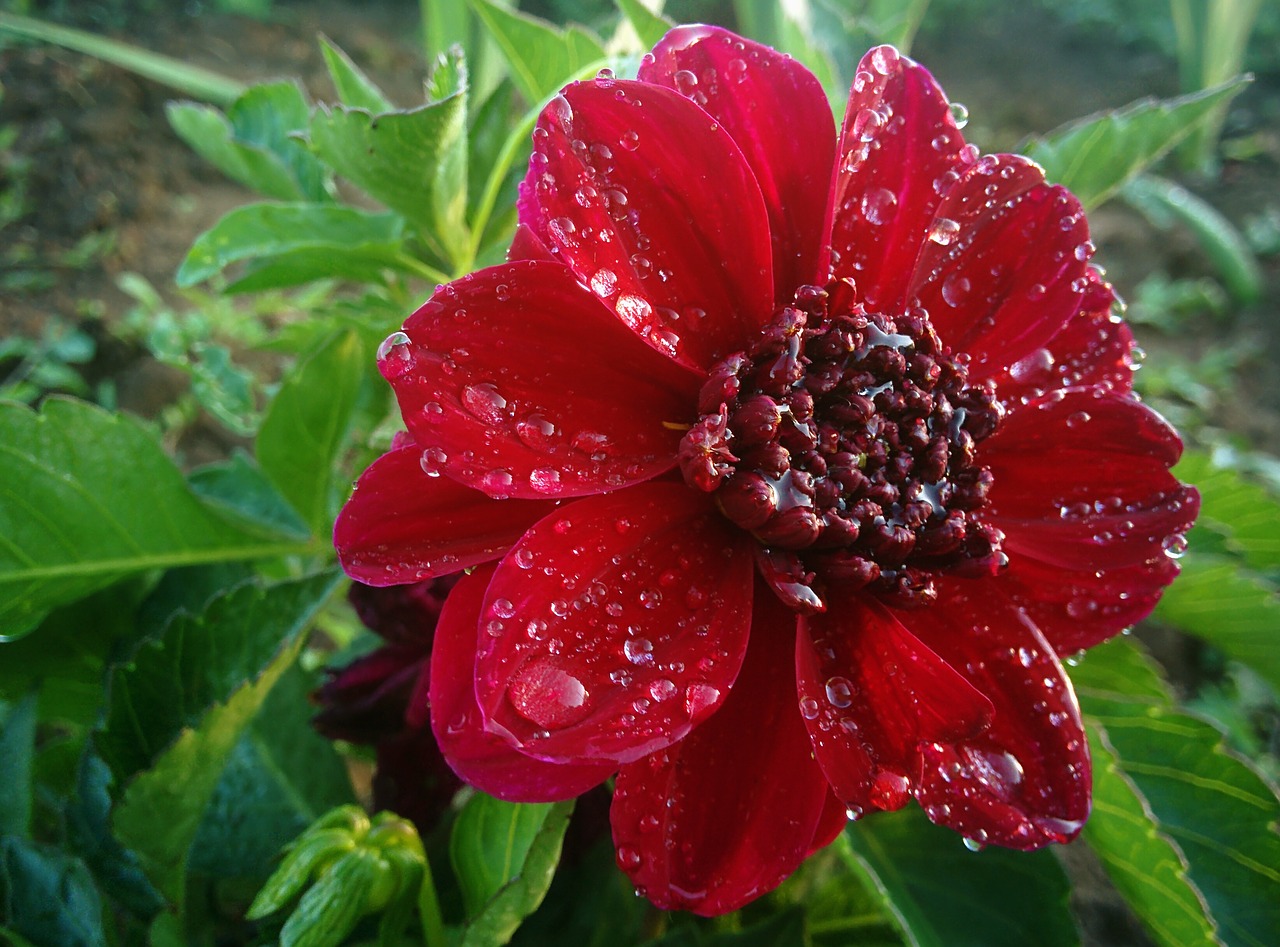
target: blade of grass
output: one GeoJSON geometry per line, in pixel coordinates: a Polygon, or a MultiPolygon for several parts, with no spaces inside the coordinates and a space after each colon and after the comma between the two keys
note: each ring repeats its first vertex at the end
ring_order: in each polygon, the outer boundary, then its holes
{"type": "Polygon", "coordinates": [[[34,18],[0,12],[0,31],[55,45],[92,56],[174,89],[195,99],[223,106],[229,105],[248,87],[242,83],[207,69],[191,65],[169,57],[87,32],[46,23],[34,18]]]}

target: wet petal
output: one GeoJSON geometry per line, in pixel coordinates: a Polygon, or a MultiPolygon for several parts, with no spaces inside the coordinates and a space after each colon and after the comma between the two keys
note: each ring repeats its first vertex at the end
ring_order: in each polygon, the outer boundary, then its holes
{"type": "Polygon", "coordinates": [[[1042,347],[1033,351],[988,377],[995,381],[998,393],[1007,412],[1015,411],[1053,390],[1070,387],[1095,388],[1124,393],[1132,390],[1134,372],[1139,364],[1128,325],[1112,312],[1113,292],[1093,268],[1088,268],[1085,277],[1089,284],[1081,310],[1042,347]]]}
{"type": "Polygon", "coordinates": [[[1035,849],[1051,842],[1067,842],[1079,832],[1089,812],[1091,775],[1088,747],[1072,687],[1051,647],[1028,617],[987,584],[958,579],[944,583],[937,606],[926,613],[905,613],[904,617],[923,640],[991,699],[996,711],[990,726],[978,735],[955,743],[925,743],[922,777],[915,794],[930,819],[976,841],[1020,849],[1035,849]]]}
{"type": "Polygon", "coordinates": [[[500,557],[529,526],[555,506],[551,501],[518,500],[501,503],[445,477],[431,477],[421,468],[422,449],[410,444],[382,455],[358,479],[355,492],[339,514],[334,528],[334,541],[340,563],[350,577],[372,586],[405,584],[443,575],[500,557]]]}
{"type": "Polygon", "coordinates": [[[672,90],[633,81],[600,79],[570,86],[545,109],[535,130],[529,174],[522,186],[521,219],[627,325],[656,349],[687,365],[706,370],[721,357],[746,347],[774,308],[768,214],[751,168],[728,132],[697,106],[672,90]]]}
{"type": "Polygon", "coordinates": [[[968,168],[938,206],[929,238],[924,244],[907,291],[908,301],[926,308],[943,343],[971,355],[970,375],[975,381],[997,376],[1007,367],[1041,349],[1080,310],[1088,284],[1085,274],[1092,247],[1084,214],[1077,200],[1063,188],[1045,183],[1042,169],[1026,158],[1009,155],[987,155],[968,168]]]}
{"type": "Polygon", "coordinates": [[[595,493],[648,479],[674,466],[678,444],[695,405],[699,379],[642,343],[576,282],[568,270],[559,264],[527,260],[489,268],[442,288],[405,323],[405,331],[384,342],[379,367],[395,389],[405,421],[419,444],[425,470],[446,475],[494,497],[560,497],[595,493]]]}
{"type": "Polygon", "coordinates": [[[660,908],[689,910],[704,916],[731,911],[778,885],[807,856],[819,832],[829,834],[826,805],[831,793],[812,755],[809,740],[797,712],[791,646],[795,617],[768,592],[757,587],[751,645],[738,680],[724,706],[677,745],[625,766],[619,771],[611,814],[618,863],[640,891],[660,908]]]}
{"type": "Polygon", "coordinates": [[[432,732],[450,766],[466,782],[500,799],[525,802],[551,801],[572,798],[604,781],[616,768],[609,764],[554,764],[524,756],[499,737],[485,731],[473,686],[478,627],[485,590],[492,576],[494,567],[487,565],[462,578],[449,597],[441,617],[431,661],[429,700],[432,732]]]}
{"type": "Polygon", "coordinates": [[[1168,555],[1163,551],[1149,560],[1132,565],[1112,568],[1068,570],[1025,556],[1014,557],[1006,573],[998,577],[1011,601],[1023,608],[1040,629],[1057,654],[1065,656],[1095,646],[1145,618],[1155,607],[1163,591],[1179,574],[1179,566],[1174,556],[1180,553],[1180,545],[1171,541],[1168,555]]]}
{"type": "Polygon", "coordinates": [[[679,740],[723,702],[739,671],[751,622],[751,541],[727,524],[705,497],[677,483],[663,481],[578,501],[554,512],[529,530],[499,566],[485,598],[476,690],[488,727],[531,755],[561,762],[592,759],[628,762],[679,740]]]}
{"type": "Polygon", "coordinates": [[[907,287],[919,250],[927,241],[937,205],[971,157],[940,87],[926,69],[884,45],[868,52],[858,65],[846,111],[838,153],[832,200],[833,209],[832,242],[835,277],[853,277],[870,310],[889,313],[901,311],[907,287]]]}
{"type": "Polygon", "coordinates": [[[980,444],[979,461],[990,468],[994,478],[987,517],[1007,535],[1004,547],[1011,559],[1023,555],[1055,568],[1088,572],[1134,566],[1160,555],[1162,547],[1189,528],[1199,508],[1196,491],[1179,483],[1167,470],[1180,456],[1182,445],[1175,431],[1155,412],[1128,396],[1089,390],[1071,389],[1054,392],[1006,418],[995,434],[980,444]]]}
{"type": "Polygon", "coordinates": [[[793,58],[715,26],[697,25],[671,29],[640,65],[639,80],[672,88],[694,101],[715,118],[739,146],[758,183],[768,211],[773,250],[775,306],[789,304],[797,286],[824,283],[828,265],[828,194],[835,151],[834,119],[826,95],[814,75],[793,58]]]}
{"type": "Polygon", "coordinates": [[[856,816],[873,808],[892,810],[904,805],[919,773],[920,745],[925,742],[948,742],[977,733],[991,717],[991,703],[874,598],[855,594],[834,600],[825,614],[804,618],[797,637],[796,660],[800,706],[818,761],[836,794],[856,816]]]}
{"type": "Polygon", "coordinates": [[[829,790],[822,814],[819,819],[810,848],[809,854],[813,854],[833,843],[849,822],[847,805],[829,790]]]}

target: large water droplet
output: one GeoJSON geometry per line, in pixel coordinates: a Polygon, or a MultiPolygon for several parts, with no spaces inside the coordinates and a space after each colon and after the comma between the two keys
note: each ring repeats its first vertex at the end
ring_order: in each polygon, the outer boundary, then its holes
{"type": "Polygon", "coordinates": [[[889,189],[882,187],[871,187],[863,195],[861,201],[861,211],[867,222],[875,226],[885,225],[896,213],[898,200],[897,195],[889,189]]]}
{"type": "Polygon", "coordinates": [[[505,412],[508,402],[498,391],[493,383],[480,383],[463,386],[460,399],[465,409],[476,418],[489,425],[499,425],[505,418],[505,412]]]}
{"type": "Polygon", "coordinates": [[[1163,541],[1162,546],[1165,555],[1171,559],[1179,559],[1184,556],[1188,548],[1188,542],[1185,536],[1181,534],[1175,534],[1168,537],[1163,541]]]}
{"type": "Polygon", "coordinates": [[[954,220],[946,218],[938,218],[933,222],[929,234],[929,240],[942,246],[950,245],[958,236],[961,226],[954,220]]]}
{"type": "Polygon", "coordinates": [[[971,288],[970,279],[958,273],[952,273],[945,278],[941,290],[942,299],[951,307],[958,307],[968,298],[971,288]]]}
{"type": "Polygon", "coordinates": [[[561,479],[560,472],[553,467],[534,468],[529,474],[528,479],[531,487],[541,493],[554,493],[559,490],[561,479]]]}
{"type": "Polygon", "coordinates": [[[827,699],[832,706],[842,709],[851,706],[853,695],[853,686],[848,679],[840,676],[834,676],[827,681],[825,687],[827,699]]]}
{"type": "Polygon", "coordinates": [[[624,654],[628,661],[638,666],[652,665],[654,661],[652,642],[645,638],[628,638],[624,644],[624,654]]]}
{"type": "Polygon", "coordinates": [[[556,729],[572,725],[587,715],[591,709],[588,702],[589,693],[581,680],[559,663],[561,659],[548,655],[541,655],[532,658],[524,664],[514,676],[507,693],[510,703],[521,716],[545,729],[556,729]]]}
{"type": "Polygon", "coordinates": [[[969,111],[967,107],[958,102],[954,102],[949,105],[950,114],[955,122],[957,128],[963,129],[967,125],[969,118],[969,111]]]}
{"type": "Polygon", "coordinates": [[[593,292],[602,298],[606,298],[614,294],[617,290],[618,280],[617,276],[611,269],[601,268],[596,271],[591,278],[590,284],[593,292]]]}

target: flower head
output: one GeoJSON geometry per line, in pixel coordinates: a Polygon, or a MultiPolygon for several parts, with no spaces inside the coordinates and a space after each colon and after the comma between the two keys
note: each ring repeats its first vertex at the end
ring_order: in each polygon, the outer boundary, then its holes
{"type": "Polygon", "coordinates": [[[441,612],[430,680],[431,722],[447,760],[464,780],[505,799],[543,800],[569,797],[617,773],[611,816],[618,863],[655,904],[711,914],[732,910],[776,885],[852,818],[917,800],[931,819],[977,841],[1027,849],[1075,837],[1090,808],[1090,762],[1078,708],[1059,657],[1100,642],[1147,614],[1178,568],[1164,550],[1194,520],[1199,498],[1168,473],[1182,446],[1170,427],[1131,393],[1132,340],[1097,269],[1081,205],[1029,160],[967,146],[944,95],[925,69],[883,46],[862,58],[839,131],[817,80],[795,61],[719,28],[695,26],[669,32],[629,82],[606,75],[565,88],[538,120],[510,261],[441,287],[379,352],[413,442],[385,454],[363,476],[335,531],[347,572],[371,584],[407,583],[467,567],[441,612]]]}

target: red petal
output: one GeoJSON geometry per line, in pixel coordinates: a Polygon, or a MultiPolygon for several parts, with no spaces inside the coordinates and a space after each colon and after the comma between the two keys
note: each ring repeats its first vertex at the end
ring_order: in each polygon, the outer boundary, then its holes
{"type": "Polygon", "coordinates": [[[949,742],[976,732],[990,719],[991,703],[959,674],[904,627],[892,613],[872,597],[853,594],[832,602],[828,612],[804,619],[797,637],[796,658],[801,715],[805,720],[817,759],[837,796],[857,815],[870,808],[897,809],[906,802],[908,790],[918,777],[921,742],[949,742]]]}
{"type": "Polygon", "coordinates": [[[571,798],[603,782],[615,768],[608,764],[552,764],[523,755],[498,736],[485,732],[473,685],[479,619],[485,591],[494,571],[490,565],[463,577],[450,595],[440,619],[431,660],[429,696],[432,728],[437,742],[452,769],[468,783],[495,797],[511,801],[540,802],[571,798]]]}
{"type": "Polygon", "coordinates": [[[796,617],[758,585],[751,644],[738,680],[723,707],[678,744],[619,770],[611,815],[618,862],[640,891],[661,909],[686,909],[704,916],[730,912],[776,886],[803,861],[820,831],[830,830],[824,817],[830,792],[813,756],[797,711],[790,642],[796,617]]]}
{"type": "Polygon", "coordinates": [[[427,476],[421,465],[422,449],[412,445],[389,451],[373,463],[357,481],[356,489],[335,521],[334,542],[342,568],[353,578],[372,586],[405,584],[448,574],[501,556],[530,525],[554,507],[553,502],[520,500],[498,503],[479,492],[445,478],[427,476]]]}
{"type": "Polygon", "coordinates": [[[1134,366],[1132,333],[1127,325],[1110,311],[1115,295],[1094,269],[1090,268],[1085,274],[1091,288],[1086,291],[1086,304],[1043,348],[1039,348],[989,377],[993,379],[1006,412],[1011,412],[1055,389],[1072,387],[1097,388],[1123,393],[1132,391],[1134,366]]]}
{"type": "Polygon", "coordinates": [[[1012,601],[1023,608],[1040,629],[1057,654],[1069,655],[1100,643],[1145,618],[1156,605],[1164,589],[1180,572],[1177,561],[1162,553],[1150,560],[1129,566],[1106,569],[1069,571],[1026,556],[1014,557],[1007,571],[998,578],[1012,601]]]}
{"type": "Polygon", "coordinates": [[[829,263],[826,236],[829,232],[828,192],[835,151],[834,121],[828,100],[817,78],[795,59],[718,27],[699,25],[673,28],[641,63],[638,79],[675,89],[698,104],[726,129],[743,153],[762,192],[769,217],[774,265],[775,307],[789,304],[799,285],[824,283],[829,263]]]}
{"type": "Polygon", "coordinates": [[[928,238],[937,205],[971,157],[952,116],[945,95],[929,72],[887,45],[868,51],[858,66],[846,110],[833,189],[834,218],[832,232],[835,277],[853,277],[869,309],[880,312],[902,312],[907,285],[918,254],[928,238]]]}
{"type": "Polygon", "coordinates": [[[847,806],[829,789],[826,803],[814,834],[814,838],[808,854],[813,854],[833,843],[849,822],[847,806]]]}
{"type": "Polygon", "coordinates": [[[693,422],[699,379],[643,344],[575,281],[571,273],[559,264],[527,260],[486,269],[440,289],[404,326],[410,343],[384,346],[380,367],[395,389],[405,421],[421,446],[424,463],[492,496],[530,498],[589,494],[648,479],[674,466],[683,425],[693,422]]]}
{"type": "Polygon", "coordinates": [[[1195,491],[1178,483],[1167,468],[1177,461],[1183,447],[1175,431],[1155,412],[1128,396],[1071,388],[1052,393],[1007,417],[997,432],[980,445],[979,462],[989,466],[995,480],[989,497],[989,520],[1006,533],[1005,549],[1011,557],[1026,556],[1056,568],[1089,572],[1138,565],[1160,554],[1163,546],[1190,527],[1199,506],[1195,491]]]}
{"type": "Polygon", "coordinates": [[[772,269],[768,215],[752,170],[728,132],[697,106],[672,90],[637,82],[604,78],[570,86],[546,107],[534,132],[534,151],[521,199],[521,218],[621,319],[658,350],[686,365],[706,370],[723,355],[746,348],[773,310],[772,269]]]}
{"type": "Polygon", "coordinates": [[[527,226],[523,224],[518,224],[512,243],[507,252],[507,261],[512,262],[524,260],[531,260],[554,261],[554,257],[546,246],[536,234],[527,226]]]}
{"type": "Polygon", "coordinates": [[[1064,188],[1045,183],[1042,169],[1027,159],[1009,155],[987,155],[968,168],[939,205],[929,239],[925,243],[907,291],[909,303],[924,306],[944,344],[971,355],[970,375],[975,381],[998,376],[1010,365],[1040,350],[1080,309],[1089,282],[1084,278],[1091,249],[1087,224],[1078,201],[1064,188]]]}
{"type": "Polygon", "coordinates": [[[996,713],[989,728],[974,737],[951,744],[925,744],[923,775],[915,795],[931,820],[977,841],[1026,850],[1075,837],[1089,812],[1091,776],[1088,747],[1072,687],[1053,651],[1033,623],[988,584],[959,580],[944,581],[938,602],[927,611],[903,614],[921,638],[992,700],[996,713]]]}
{"type": "Polygon", "coordinates": [[[533,756],[558,761],[597,759],[629,762],[679,740],[720,705],[738,675],[750,625],[752,558],[747,537],[729,525],[704,496],[678,483],[661,482],[585,499],[560,509],[530,529],[499,566],[486,595],[476,689],[489,728],[533,756]]]}

